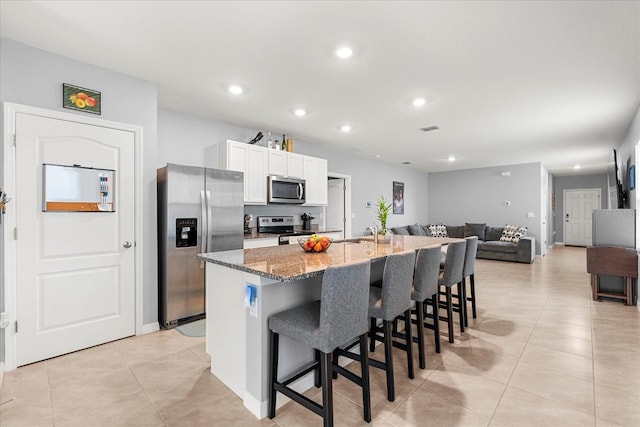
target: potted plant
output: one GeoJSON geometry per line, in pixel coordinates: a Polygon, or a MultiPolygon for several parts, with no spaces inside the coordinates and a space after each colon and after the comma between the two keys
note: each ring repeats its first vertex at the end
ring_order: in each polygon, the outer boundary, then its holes
{"type": "Polygon", "coordinates": [[[389,243],[391,239],[391,236],[387,229],[387,221],[390,208],[392,204],[387,202],[382,194],[377,202],[377,213],[378,219],[380,223],[380,227],[378,231],[378,243],[389,243]]]}

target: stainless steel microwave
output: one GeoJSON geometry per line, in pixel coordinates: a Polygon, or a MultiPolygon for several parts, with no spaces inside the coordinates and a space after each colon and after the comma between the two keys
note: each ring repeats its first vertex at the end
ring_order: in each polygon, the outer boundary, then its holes
{"type": "Polygon", "coordinates": [[[278,176],[268,176],[268,202],[276,204],[305,204],[306,186],[306,181],[302,179],[293,178],[278,176]]]}

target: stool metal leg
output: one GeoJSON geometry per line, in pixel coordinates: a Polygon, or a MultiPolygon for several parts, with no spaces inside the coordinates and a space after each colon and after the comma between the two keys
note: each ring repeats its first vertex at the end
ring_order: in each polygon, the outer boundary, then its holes
{"type": "Polygon", "coordinates": [[[404,315],[405,327],[407,360],[408,376],[410,379],[414,379],[413,358],[413,354],[411,318],[411,309],[405,311],[404,315]]]}
{"type": "Polygon", "coordinates": [[[465,326],[467,326],[466,315],[466,297],[465,280],[463,280],[457,284],[458,298],[458,305],[459,317],[460,331],[462,334],[465,330],[465,326]]]}
{"type": "Polygon", "coordinates": [[[454,343],[453,319],[452,318],[453,314],[452,299],[452,291],[450,286],[446,286],[446,301],[447,317],[449,340],[450,343],[454,343]]]}
{"type": "Polygon", "coordinates": [[[434,325],[435,348],[437,353],[441,352],[440,338],[439,327],[439,307],[438,302],[439,296],[437,293],[432,296],[433,317],[434,325]]]}
{"type": "Polygon", "coordinates": [[[363,395],[363,399],[364,419],[367,423],[371,421],[371,406],[370,393],[369,370],[367,343],[367,335],[366,333],[360,336],[360,356],[361,372],[363,395]]]}
{"type": "Polygon", "coordinates": [[[425,319],[424,314],[424,302],[416,302],[417,331],[418,350],[419,356],[419,365],[420,369],[425,369],[426,365],[425,357],[424,338],[424,323],[425,319]]]}
{"type": "Polygon", "coordinates": [[[474,274],[469,275],[470,281],[470,291],[471,297],[467,300],[471,301],[472,305],[472,314],[473,318],[477,318],[476,307],[475,285],[474,274]]]}
{"type": "Polygon", "coordinates": [[[332,353],[326,353],[320,352],[320,367],[323,399],[322,410],[323,413],[324,427],[333,427],[333,403],[332,382],[333,384],[332,375],[332,353]]]}
{"type": "Polygon", "coordinates": [[[276,406],[276,394],[275,383],[277,380],[278,360],[279,346],[279,335],[271,330],[270,331],[270,335],[271,361],[269,375],[269,382],[270,386],[269,397],[269,403],[268,418],[272,420],[275,416],[276,406]]]}
{"type": "Polygon", "coordinates": [[[389,401],[392,402],[395,400],[395,391],[394,382],[393,365],[392,346],[393,348],[392,339],[392,331],[391,326],[392,326],[390,321],[383,320],[384,340],[385,359],[386,369],[387,391],[389,401]]]}

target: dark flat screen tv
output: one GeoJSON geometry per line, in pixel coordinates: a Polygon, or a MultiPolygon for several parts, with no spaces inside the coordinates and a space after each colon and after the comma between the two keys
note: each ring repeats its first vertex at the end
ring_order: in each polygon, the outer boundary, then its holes
{"type": "Polygon", "coordinates": [[[620,209],[624,208],[625,196],[622,187],[617,160],[617,154],[615,149],[612,150],[607,170],[608,192],[608,209],[620,209]]]}

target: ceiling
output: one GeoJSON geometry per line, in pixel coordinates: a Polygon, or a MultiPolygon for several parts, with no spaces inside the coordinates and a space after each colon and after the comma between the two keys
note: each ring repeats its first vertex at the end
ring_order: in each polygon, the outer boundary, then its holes
{"type": "Polygon", "coordinates": [[[379,2],[169,1],[0,1],[0,36],[42,49],[157,83],[159,106],[275,134],[283,134],[330,149],[396,164],[411,162],[407,167],[429,172],[534,162],[541,162],[556,175],[601,173],[605,170],[611,148],[619,147],[640,102],[640,1],[479,1],[379,2]],[[353,47],[354,55],[346,61],[333,54],[344,43],[353,47]],[[226,88],[233,83],[245,88],[241,95],[231,95],[226,88]],[[418,108],[411,104],[415,97],[425,98],[425,105],[418,108]],[[303,118],[292,114],[297,107],[308,112],[303,118]],[[440,128],[427,133],[419,129],[434,125],[440,128]],[[353,127],[347,134],[339,129],[344,123],[353,127]],[[455,162],[446,161],[453,154],[455,162]]]}

